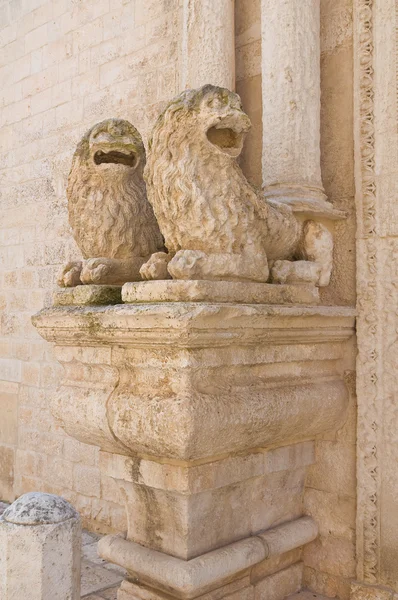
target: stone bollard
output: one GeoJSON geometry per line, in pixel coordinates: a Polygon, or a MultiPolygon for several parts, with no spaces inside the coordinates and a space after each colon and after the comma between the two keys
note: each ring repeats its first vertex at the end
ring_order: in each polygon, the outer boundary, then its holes
{"type": "Polygon", "coordinates": [[[80,572],[81,526],[79,515],[71,505],[63,498],[49,494],[35,492],[22,495],[5,511],[0,519],[0,600],[65,600],[80,600],[80,572]]]}

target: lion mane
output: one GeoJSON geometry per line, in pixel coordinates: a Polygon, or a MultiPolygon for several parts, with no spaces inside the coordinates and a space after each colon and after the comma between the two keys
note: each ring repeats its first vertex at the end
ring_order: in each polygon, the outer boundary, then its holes
{"type": "Polygon", "coordinates": [[[196,90],[185,91],[169,103],[155,124],[149,144],[148,160],[144,172],[149,200],[152,205],[167,247],[171,254],[186,249],[203,251],[207,253],[267,254],[269,258],[289,256],[299,236],[298,225],[289,210],[279,211],[268,205],[246,179],[237,162],[245,136],[251,125],[249,118],[243,111],[239,95],[222,88],[208,85],[196,90]],[[282,244],[273,233],[282,227],[286,230],[282,244]]]}
{"type": "Polygon", "coordinates": [[[85,134],[79,143],[74,154],[68,181],[67,191],[69,218],[74,237],[82,253],[84,258],[102,257],[124,259],[136,256],[147,256],[163,248],[163,241],[152,208],[147,199],[143,171],[146,159],[144,146],[140,134],[132,124],[127,121],[118,119],[109,119],[97,124],[85,134]],[[97,148],[97,154],[93,154],[93,148],[97,148]],[[135,162],[131,166],[129,160],[135,162]]]}

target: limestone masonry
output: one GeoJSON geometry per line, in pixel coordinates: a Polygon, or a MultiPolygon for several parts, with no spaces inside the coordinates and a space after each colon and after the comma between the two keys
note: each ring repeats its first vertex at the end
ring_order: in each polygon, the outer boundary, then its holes
{"type": "Polygon", "coordinates": [[[299,592],[347,600],[398,600],[398,362],[398,242],[398,0],[0,0],[0,502],[14,502],[0,518],[0,599],[78,600],[80,526],[105,534],[98,546],[100,555],[124,574],[117,600],[283,600],[299,592]]]}

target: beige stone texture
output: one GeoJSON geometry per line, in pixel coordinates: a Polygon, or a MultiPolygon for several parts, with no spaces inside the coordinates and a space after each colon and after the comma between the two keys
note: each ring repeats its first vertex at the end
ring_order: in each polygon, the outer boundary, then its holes
{"type": "Polygon", "coordinates": [[[80,560],[81,528],[80,519],[73,507],[60,497],[39,493],[30,493],[21,497],[5,510],[0,520],[0,595],[3,600],[23,600],[27,598],[34,600],[80,600],[80,560]]]}
{"type": "Polygon", "coordinates": [[[346,579],[340,576],[335,576],[328,573],[321,572],[318,566],[316,570],[307,566],[304,571],[303,581],[303,585],[314,593],[314,591],[318,594],[322,594],[329,598],[337,598],[340,600],[350,600],[351,578],[346,579]]]}
{"type": "Polygon", "coordinates": [[[355,192],[354,175],[354,151],[353,128],[354,115],[353,96],[353,0],[337,0],[333,2],[321,0],[321,131],[321,162],[322,178],[326,195],[336,208],[346,211],[346,220],[334,224],[334,265],[331,282],[328,288],[322,290],[323,301],[333,304],[354,304],[356,295],[355,282],[355,241],[356,225],[354,196],[355,192]]]}
{"type": "Polygon", "coordinates": [[[141,135],[130,122],[120,119],[107,119],[91,127],[79,142],[73,156],[67,189],[69,221],[76,242],[85,260],[68,262],[59,276],[58,282],[61,287],[73,287],[80,284],[121,285],[127,281],[141,280],[139,270],[150,255],[163,249],[163,240],[151,207],[147,200],[143,172],[145,164],[145,150],[141,135]]]}
{"type": "Polygon", "coordinates": [[[303,563],[297,563],[275,574],[265,578],[265,579],[254,586],[254,600],[283,600],[289,595],[300,590],[302,583],[302,577],[303,563]]]}
{"type": "MultiPolygon", "coordinates": [[[[178,598],[195,598],[228,583],[258,564],[252,585],[242,593],[261,598],[270,595],[277,600],[300,589],[303,565],[296,562],[300,557],[290,553],[316,539],[319,527],[308,517],[302,519],[305,476],[315,457],[313,438],[343,423],[348,399],[342,372],[344,349],[353,332],[353,313],[350,309],[251,304],[198,302],[164,302],[163,286],[153,281],[152,302],[101,307],[60,306],[46,309],[34,317],[34,324],[44,338],[56,344],[56,353],[64,368],[64,379],[50,405],[58,423],[74,438],[101,446],[102,476],[118,481],[120,497],[125,500],[128,523],[127,537],[109,536],[100,541],[100,556],[123,567],[142,584],[178,598]]],[[[92,467],[75,466],[75,489],[87,495],[100,496],[101,486],[92,467]]],[[[179,282],[161,282],[167,286],[176,283],[184,291],[179,282]]]]}
{"type": "Polygon", "coordinates": [[[219,0],[215,3],[211,0],[182,0],[182,24],[180,68],[180,90],[196,88],[206,84],[211,84],[231,89],[235,88],[235,39],[234,16],[234,0],[219,0]]]}
{"type": "MultiPolygon", "coordinates": [[[[353,6],[352,0],[321,0],[321,162],[322,178],[326,194],[335,207],[346,211],[347,218],[334,224],[334,263],[330,286],[320,289],[322,301],[329,304],[353,304],[355,300],[355,234],[356,228],[354,204],[354,162],[353,127],[354,120],[353,91],[353,6]]],[[[319,552],[309,546],[305,558],[304,583],[310,590],[328,597],[350,600],[350,578],[354,576],[356,533],[356,410],[354,362],[355,346],[347,355],[347,381],[350,391],[350,403],[346,423],[336,434],[323,436],[316,444],[316,464],[310,468],[304,502],[306,512],[316,519],[320,527],[319,539],[331,553],[331,560],[325,563],[325,553],[321,548],[319,552]],[[337,556],[333,557],[333,550],[341,547],[344,551],[350,568],[348,578],[343,576],[343,561],[337,556]],[[307,559],[313,566],[308,566],[307,559]]]]}
{"type": "MultiPolygon", "coordinates": [[[[195,600],[220,600],[225,597],[231,600],[253,600],[254,594],[254,588],[250,584],[250,578],[246,576],[233,582],[220,587],[208,593],[196,597],[195,600]]],[[[121,586],[117,600],[170,600],[170,595],[155,590],[142,585],[137,585],[128,581],[124,581],[121,586]]]]}
{"type": "MultiPolygon", "coordinates": [[[[103,485],[101,503],[93,505],[93,499],[64,486],[73,483],[73,464],[98,462],[98,451],[81,444],[71,453],[70,440],[53,421],[47,407],[60,373],[54,362],[53,354],[34,332],[30,324],[30,314],[51,301],[56,274],[64,262],[80,259],[67,224],[66,181],[74,148],[84,132],[97,122],[110,117],[124,118],[137,125],[145,140],[162,103],[179,91],[179,74],[175,67],[181,47],[181,22],[177,2],[109,1],[74,3],[70,0],[42,3],[36,1],[22,6],[13,2],[4,2],[0,33],[1,55],[0,77],[1,133],[0,137],[2,202],[0,240],[3,261],[0,270],[1,337],[0,342],[0,375],[18,399],[18,453],[16,437],[11,445],[1,438],[1,497],[12,500],[17,494],[34,489],[50,490],[68,496],[79,505],[86,523],[106,531],[121,523],[122,510],[111,494],[111,486],[103,485]],[[53,455],[64,458],[65,478],[52,471],[56,465],[53,455]]],[[[235,0],[237,88],[253,124],[244,149],[241,164],[251,183],[261,184],[262,95],[261,90],[261,25],[259,0],[235,0]]],[[[338,32],[336,51],[342,56],[332,74],[324,70],[322,104],[329,96],[325,86],[343,84],[321,122],[323,153],[323,177],[326,189],[339,176],[340,187],[349,180],[347,157],[342,158],[342,136],[349,136],[350,125],[339,128],[339,119],[350,121],[346,106],[336,113],[340,100],[349,97],[349,60],[341,53],[348,37],[338,32]],[[337,151],[325,152],[332,142],[340,145],[337,151]],[[324,171],[331,164],[330,177],[324,171]]],[[[335,252],[335,271],[347,263],[345,251],[351,233],[335,252]]],[[[333,293],[343,295],[352,285],[353,275],[347,274],[337,287],[332,279],[333,293]]],[[[334,25],[328,26],[330,16],[324,11],[324,23],[328,28],[326,49],[332,49],[334,25]]],[[[15,401],[14,424],[7,425],[7,439],[17,426],[15,401]]],[[[343,33],[349,31],[345,19],[339,15],[338,22],[344,25],[343,33]]],[[[330,3],[321,2],[321,9],[328,8],[330,3]]],[[[335,225],[343,234],[346,227],[335,225]]],[[[7,421],[13,417],[7,408],[7,421]]]]}
{"type": "Polygon", "coordinates": [[[378,586],[364,585],[360,583],[354,582],[351,585],[351,593],[350,600],[393,600],[396,596],[393,590],[385,588],[384,586],[378,586]]]}
{"type": "Polygon", "coordinates": [[[47,407],[60,375],[53,352],[37,335],[30,323],[30,316],[43,306],[51,304],[58,273],[67,262],[81,260],[81,255],[68,224],[66,188],[73,153],[80,139],[94,124],[109,118],[124,119],[137,126],[145,141],[162,104],[180,90],[176,69],[179,58],[180,38],[179,1],[109,0],[84,1],[60,0],[19,2],[7,0],[0,7],[0,406],[0,499],[11,501],[24,492],[41,489],[67,497],[80,510],[84,523],[94,529],[106,532],[126,529],[124,510],[105,485],[101,490],[101,499],[75,490],[74,465],[82,463],[95,468],[99,477],[98,450],[77,442],[72,453],[70,439],[55,423],[47,407]]]}
{"type": "Polygon", "coordinates": [[[396,278],[397,274],[396,209],[390,202],[397,194],[397,163],[398,139],[396,127],[397,117],[397,77],[396,73],[397,49],[396,26],[398,14],[396,2],[390,1],[380,3],[359,2],[354,6],[355,58],[354,96],[356,113],[355,144],[357,209],[357,258],[358,327],[357,391],[358,395],[357,464],[357,580],[374,587],[383,586],[398,591],[398,546],[397,541],[398,523],[396,505],[397,482],[396,471],[397,454],[396,417],[396,391],[397,387],[396,346],[397,309],[396,278]]]}
{"type": "Polygon", "coordinates": [[[261,581],[268,576],[273,575],[293,565],[302,561],[302,547],[299,547],[282,554],[270,557],[259,563],[252,568],[250,574],[250,580],[253,585],[261,581]]]}
{"type": "MultiPolygon", "coordinates": [[[[264,477],[262,460],[252,454],[189,467],[189,475],[183,472],[187,465],[162,465],[152,460],[111,454],[113,446],[103,451],[67,436],[50,414],[49,405],[62,374],[53,349],[38,337],[30,322],[31,314],[50,304],[60,266],[82,259],[67,222],[66,182],[73,152],[85,131],[106,118],[124,118],[139,128],[145,143],[156,119],[170,98],[182,90],[182,75],[209,79],[211,67],[215,83],[234,88],[230,80],[234,67],[230,41],[232,11],[219,10],[211,20],[203,11],[198,28],[191,13],[206,3],[174,0],[29,0],[3,0],[0,7],[0,444],[0,501],[38,488],[70,498],[90,528],[110,532],[127,530],[123,493],[112,475],[133,485],[203,495],[250,479],[264,477]],[[207,41],[196,46],[195,35],[207,41]],[[191,55],[183,52],[191,40],[191,55]]],[[[356,441],[357,405],[352,392],[345,422],[339,431],[321,435],[315,442],[315,464],[310,465],[302,507],[319,523],[320,538],[312,545],[260,563],[264,578],[305,558],[303,583],[312,593],[349,600],[352,577],[359,579],[354,596],[386,599],[397,595],[396,448],[394,394],[396,386],[396,202],[397,193],[396,0],[320,0],[320,41],[314,37],[313,14],[306,18],[307,2],[302,4],[295,23],[303,50],[313,43],[311,61],[320,53],[320,122],[309,106],[319,102],[318,91],[311,98],[302,77],[305,52],[290,53],[287,67],[298,64],[291,77],[299,79],[298,94],[307,98],[297,136],[292,127],[284,139],[276,121],[293,115],[280,109],[284,96],[262,76],[262,61],[278,52],[273,26],[288,36],[283,20],[261,19],[262,3],[270,16],[290,3],[259,0],[235,0],[235,29],[236,89],[253,124],[238,162],[250,184],[262,187],[262,161],[283,165],[274,146],[263,154],[263,144],[269,148],[274,138],[296,141],[291,150],[297,158],[288,176],[305,167],[320,136],[321,179],[316,166],[316,177],[334,207],[345,212],[348,218],[328,225],[334,236],[333,269],[330,285],[320,290],[322,305],[353,306],[358,292],[358,437],[356,441]],[[276,120],[263,125],[262,112],[275,110],[276,120]],[[267,29],[268,50],[262,52],[262,27],[267,29]],[[351,574],[356,543],[356,573],[351,574]]],[[[72,345],[57,351],[62,361],[95,366],[78,368],[79,375],[67,370],[73,400],[77,379],[87,379],[87,398],[96,384],[105,390],[114,383],[110,347],[72,345]]],[[[264,454],[275,474],[291,458],[285,448],[279,455],[264,454]]],[[[341,364],[355,388],[352,345],[341,364]]],[[[248,584],[228,594],[234,599],[255,592],[248,584]]],[[[271,366],[278,380],[278,363],[269,355],[260,372],[271,366]]],[[[298,46],[282,43],[282,58],[298,46]]],[[[146,353],[142,360],[159,364],[162,360],[146,353]]],[[[296,353],[291,367],[304,371],[296,353]]],[[[133,365],[137,355],[130,348],[126,359],[133,365]]],[[[148,367],[144,384],[149,390],[152,374],[148,367]]],[[[186,367],[172,356],[174,370],[186,367]]],[[[235,360],[249,360],[239,348],[235,360]]],[[[310,73],[312,82],[319,78],[316,66],[310,73]]],[[[92,600],[108,596],[95,590],[92,600]]],[[[65,293],[63,302],[74,304],[65,293]]]]}
{"type": "Polygon", "coordinates": [[[240,164],[249,181],[258,187],[262,184],[262,90],[261,63],[261,23],[260,0],[235,0],[236,59],[236,90],[241,97],[244,108],[252,123],[252,128],[247,135],[247,142],[244,147],[240,159],[240,164]]]}
{"type": "Polygon", "coordinates": [[[304,0],[298,3],[293,0],[282,2],[275,2],[271,0],[261,0],[262,70],[263,104],[263,182],[266,195],[286,197],[304,196],[324,198],[321,175],[320,154],[320,23],[319,0],[304,0]]]}
{"type": "Polygon", "coordinates": [[[13,486],[14,482],[15,460],[15,450],[9,447],[1,445],[0,448],[1,455],[0,468],[0,489],[1,497],[5,500],[10,500],[13,498],[14,494],[13,486]]]}
{"type": "Polygon", "coordinates": [[[122,294],[123,302],[137,304],[151,302],[202,302],[207,301],[225,303],[235,302],[253,304],[301,304],[308,305],[317,303],[319,295],[315,286],[309,285],[277,285],[250,282],[212,281],[196,280],[188,281],[178,280],[170,281],[164,280],[162,281],[152,281],[136,283],[126,283],[123,287],[122,294]]]}
{"type": "Polygon", "coordinates": [[[135,581],[142,583],[145,587],[132,586],[127,582],[121,586],[128,599],[128,592],[144,600],[150,596],[150,592],[146,592],[146,586],[155,586],[160,592],[154,592],[154,597],[160,599],[171,593],[173,597],[186,599],[197,598],[229,597],[229,591],[223,587],[235,575],[234,586],[242,586],[241,594],[262,598],[272,598],[282,600],[288,594],[300,589],[302,576],[303,563],[296,563],[275,573],[261,578],[250,578],[252,586],[242,585],[241,575],[252,566],[262,561],[271,552],[275,550],[275,557],[280,550],[275,547],[271,551],[273,540],[280,535],[285,539],[289,538],[289,543],[285,547],[291,549],[305,543],[317,535],[316,525],[311,519],[305,518],[278,527],[257,537],[247,538],[187,561],[177,559],[123,539],[119,536],[108,536],[99,542],[99,552],[104,559],[124,565],[135,581]]]}
{"type": "Polygon", "coordinates": [[[101,305],[118,304],[122,302],[121,293],[121,286],[113,286],[88,284],[64,289],[58,289],[54,292],[53,299],[54,306],[81,305],[101,305]]]}
{"type": "Polygon", "coordinates": [[[66,431],[81,441],[98,444],[104,449],[123,454],[129,452],[187,460],[195,460],[268,445],[297,442],[332,428],[344,419],[347,397],[341,374],[341,342],[352,336],[353,314],[350,309],[291,307],[287,306],[156,303],[152,305],[129,305],[113,307],[57,307],[43,311],[33,319],[42,336],[59,345],[58,356],[65,368],[65,382],[52,397],[52,410],[66,431]],[[111,364],[71,363],[70,345],[99,344],[106,340],[114,345],[111,364]],[[142,349],[135,349],[128,344],[123,347],[123,339],[134,331],[144,344],[142,349]],[[293,399],[302,406],[300,412],[293,412],[291,423],[284,413],[293,399]],[[274,378],[283,386],[264,388],[265,378],[274,378]],[[214,348],[200,348],[200,339],[208,340],[213,337],[214,348]],[[161,335],[160,348],[150,346],[150,339],[161,335]],[[212,392],[218,396],[218,404],[210,403],[208,397],[212,392]],[[249,384],[251,392],[243,403],[242,395],[249,384]],[[259,335],[265,335],[266,344],[259,347],[259,335]],[[225,387],[229,402],[220,402],[225,387]],[[155,388],[159,398],[154,405],[152,400],[155,388]],[[137,391],[132,402],[130,388],[137,391]],[[253,371],[249,365],[253,361],[258,364],[253,371]],[[311,327],[316,327],[315,338],[311,332],[311,327]],[[267,404],[261,401],[266,392],[267,404]],[[276,347],[268,346],[272,338],[276,347]],[[301,362],[305,352],[308,361],[301,362]],[[283,377],[284,363],[288,369],[283,377]],[[316,412],[317,419],[308,418],[316,412]],[[302,328],[307,318],[308,328],[302,328]],[[195,330],[195,336],[185,334],[195,330]],[[134,368],[127,367],[129,359],[134,368]],[[165,351],[169,358],[164,363],[165,351]],[[198,363],[203,373],[199,376],[198,363]]]}
{"type": "Polygon", "coordinates": [[[301,590],[301,591],[288,597],[286,600],[329,600],[327,597],[319,594],[315,594],[313,591],[307,590],[301,590]]]}

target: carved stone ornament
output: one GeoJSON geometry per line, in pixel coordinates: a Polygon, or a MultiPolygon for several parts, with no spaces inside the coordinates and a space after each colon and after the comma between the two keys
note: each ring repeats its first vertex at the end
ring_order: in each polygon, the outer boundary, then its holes
{"type": "Polygon", "coordinates": [[[237,162],[243,146],[244,139],[251,126],[249,118],[244,112],[238,95],[223,88],[207,85],[198,89],[185,91],[170,102],[155,124],[150,142],[148,161],[144,173],[147,184],[148,199],[152,205],[169,253],[157,253],[141,269],[141,276],[146,279],[164,278],[164,264],[168,262],[168,271],[173,279],[194,279],[291,283],[310,283],[319,286],[327,286],[331,276],[333,252],[333,238],[328,228],[316,220],[301,218],[285,203],[268,200],[247,181],[237,162]],[[158,278],[157,269],[163,275],[158,278]]]}
{"type": "Polygon", "coordinates": [[[149,195],[147,203],[142,172],[145,154],[139,134],[123,121],[103,122],[87,134],[76,152],[69,181],[68,194],[71,226],[86,261],[65,269],[62,284],[100,283],[61,291],[56,306],[42,310],[32,321],[43,338],[54,344],[55,355],[64,368],[64,376],[51,399],[51,412],[65,432],[81,442],[99,446],[101,472],[114,479],[125,501],[128,524],[127,536],[106,536],[99,546],[100,556],[127,569],[128,575],[118,592],[118,600],[195,600],[270,596],[267,590],[279,590],[274,600],[282,600],[302,587],[301,547],[317,537],[317,524],[304,516],[303,497],[307,470],[315,459],[315,438],[342,425],[346,417],[348,394],[344,381],[347,347],[354,333],[355,311],[348,307],[318,307],[318,286],[328,284],[332,266],[333,236],[311,211],[297,213],[289,205],[267,200],[248,183],[237,163],[250,122],[237,95],[222,88],[207,86],[185,92],[170,103],[155,125],[145,175],[149,195]],[[109,288],[128,278],[121,291],[109,288]],[[269,559],[276,558],[270,572],[269,559]]]}
{"type": "Polygon", "coordinates": [[[145,149],[139,132],[127,120],[109,119],[94,125],[81,139],[74,154],[67,189],[69,220],[76,241],[85,260],[68,263],[64,268],[58,282],[61,287],[71,287],[81,284],[123,285],[126,281],[136,281],[140,279],[139,270],[152,254],[163,248],[163,240],[151,207],[147,200],[143,175],[145,160],[145,149]]]}

